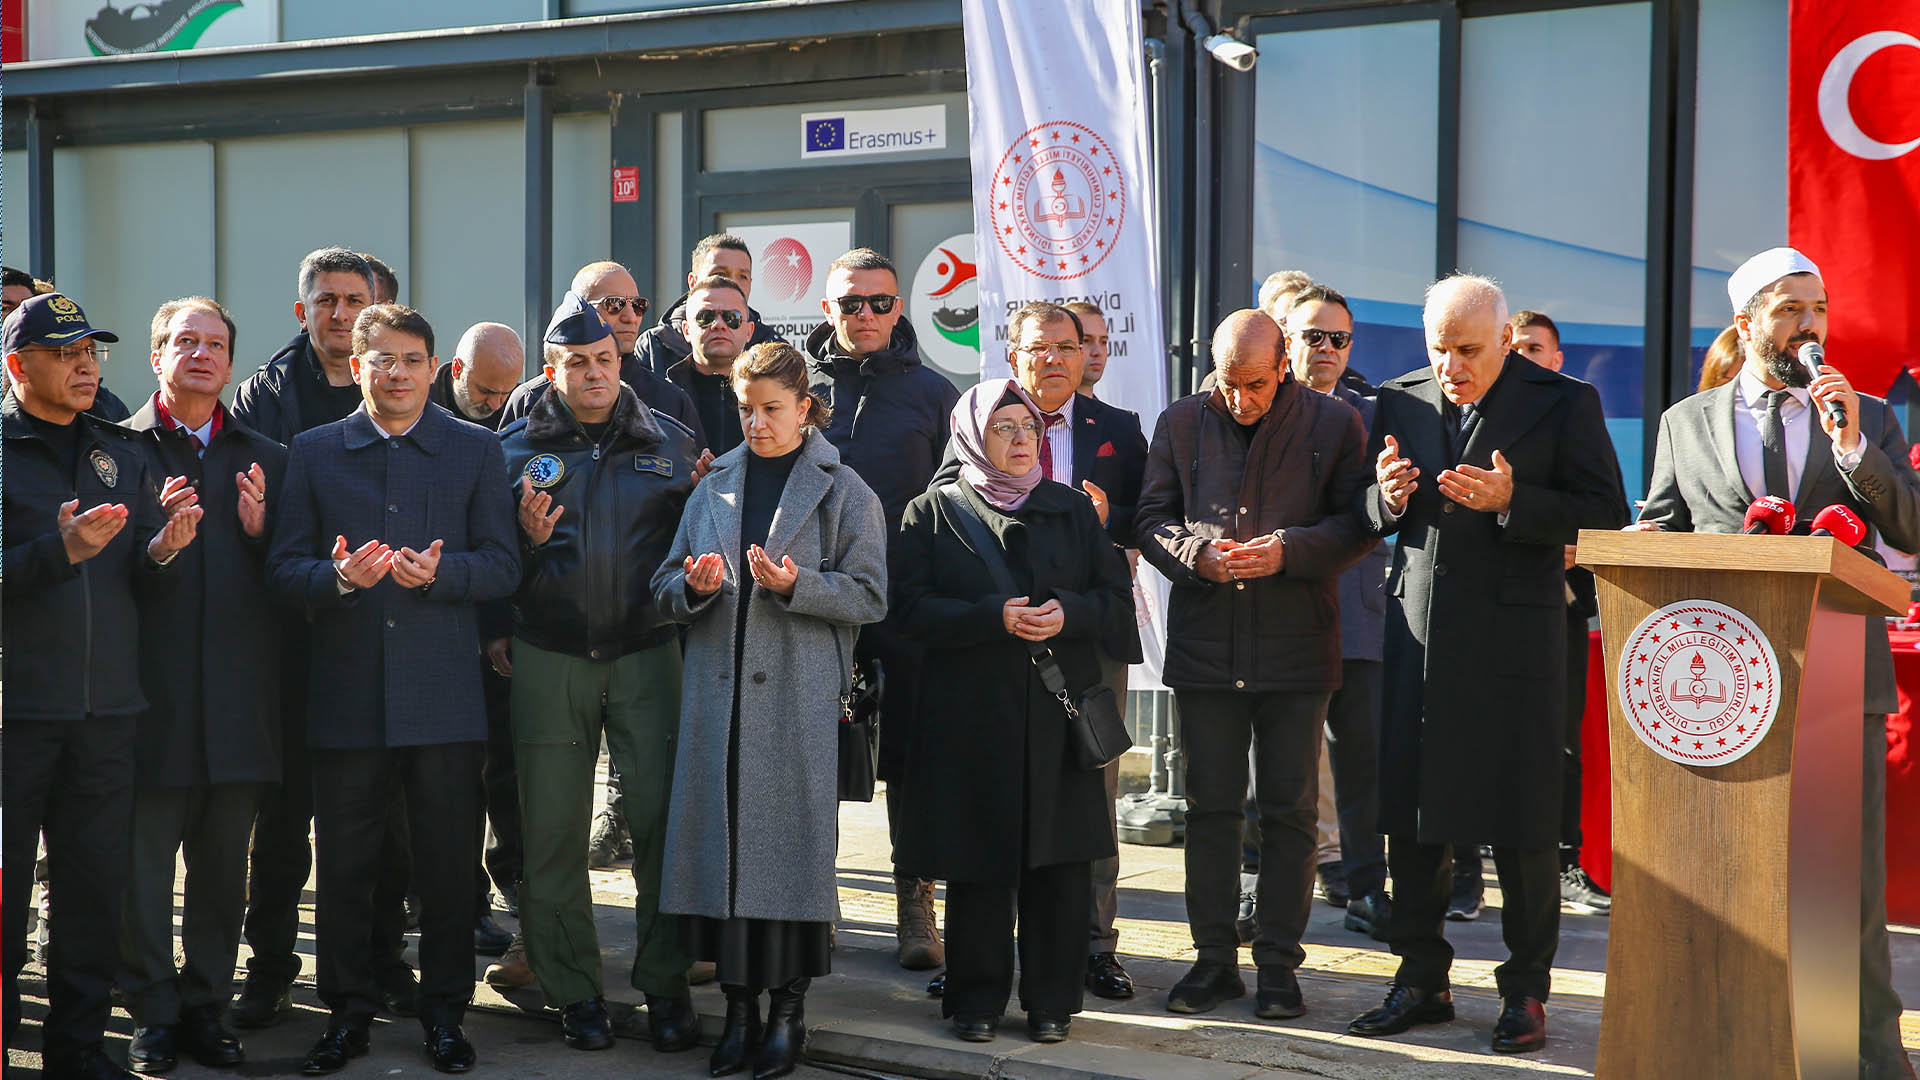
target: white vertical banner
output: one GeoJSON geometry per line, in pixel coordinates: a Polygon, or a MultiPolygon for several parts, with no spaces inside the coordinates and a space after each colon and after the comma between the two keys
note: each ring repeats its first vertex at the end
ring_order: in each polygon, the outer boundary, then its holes
{"type": "MultiPolygon", "coordinates": [[[[1138,413],[1148,437],[1165,406],[1166,360],[1160,298],[1157,205],[1153,183],[1139,0],[963,0],[982,378],[1009,376],[1006,315],[1025,302],[1086,300],[1100,308],[1109,327],[1111,356],[1097,391],[1100,400],[1138,413]]],[[[1136,600],[1147,661],[1129,675],[1132,689],[1158,689],[1167,585],[1163,578],[1141,561],[1136,578],[1136,600]]]]}

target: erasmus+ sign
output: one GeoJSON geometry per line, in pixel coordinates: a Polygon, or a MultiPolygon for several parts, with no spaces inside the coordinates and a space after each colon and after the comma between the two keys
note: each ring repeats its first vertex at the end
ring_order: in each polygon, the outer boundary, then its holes
{"type": "Polygon", "coordinates": [[[946,148],[946,105],[932,105],[896,109],[802,113],[802,160],[872,154],[901,153],[946,148]]]}

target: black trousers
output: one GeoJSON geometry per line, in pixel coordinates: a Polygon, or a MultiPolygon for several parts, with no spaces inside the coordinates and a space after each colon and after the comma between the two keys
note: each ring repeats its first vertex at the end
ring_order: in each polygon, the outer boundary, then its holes
{"type": "Polygon", "coordinates": [[[1333,777],[1343,865],[1350,893],[1357,898],[1384,890],[1387,876],[1385,840],[1378,830],[1379,798],[1379,757],[1383,664],[1379,661],[1350,659],[1342,661],[1343,686],[1330,697],[1326,722],[1326,740],[1333,777]]]}
{"type": "Polygon", "coordinates": [[[1235,964],[1239,942],[1235,926],[1238,905],[1242,814],[1248,779],[1249,744],[1254,758],[1254,790],[1260,818],[1260,860],[1257,892],[1258,928],[1251,952],[1257,965],[1297,969],[1305,959],[1300,942],[1309,918],[1316,842],[1319,752],[1331,692],[1249,692],[1176,689],[1187,756],[1186,902],[1198,959],[1235,964]]]}
{"type": "Polygon", "coordinates": [[[27,959],[26,914],[32,904],[36,850],[43,830],[48,850],[52,952],[47,982],[50,1005],[44,1027],[44,1053],[50,1062],[62,1062],[100,1045],[111,1007],[110,993],[119,964],[119,935],[128,870],[133,796],[135,718],[89,716],[75,720],[6,720],[0,770],[5,812],[0,830],[0,858],[17,869],[4,879],[0,924],[4,926],[5,1022],[9,1043],[20,1016],[18,976],[27,959]]]}
{"type": "MultiPolygon", "coordinates": [[[[1559,909],[1558,853],[1554,847],[1530,848],[1494,847],[1494,863],[1503,895],[1502,934],[1510,957],[1494,971],[1501,996],[1526,996],[1547,1000],[1551,970],[1558,943],[1559,909]]],[[[1389,861],[1395,887],[1389,938],[1392,951],[1401,958],[1396,983],[1432,991],[1447,988],[1453,949],[1444,936],[1445,917],[1453,876],[1450,845],[1420,843],[1411,836],[1395,835],[1389,838],[1389,861]]]]}
{"type": "Polygon", "coordinates": [[[999,1016],[1004,1013],[1012,990],[1016,933],[1020,969],[1019,1002],[1024,1012],[1060,1019],[1082,1010],[1086,964],[1087,913],[1091,902],[1091,869],[1087,861],[1023,869],[1017,886],[948,882],[946,910],[947,982],[942,1004],[942,1016],[999,1016]]]}
{"type": "Polygon", "coordinates": [[[1560,844],[1563,867],[1577,864],[1583,841],[1581,828],[1582,802],[1582,735],[1586,703],[1590,634],[1587,617],[1569,611],[1567,627],[1567,705],[1560,844]]]}
{"type": "Polygon", "coordinates": [[[479,781],[486,749],[483,741],[394,748],[312,751],[318,872],[317,928],[319,993],[337,1022],[365,1028],[379,1007],[380,985],[366,946],[375,926],[376,880],[382,860],[381,845],[396,793],[404,793],[421,919],[419,1009],[423,1027],[460,1023],[473,989],[473,928],[477,918],[471,875],[478,856],[479,781]]]}
{"type": "Polygon", "coordinates": [[[140,787],[135,791],[131,859],[122,944],[123,967],[118,981],[137,1026],[176,1024],[186,1010],[222,1016],[233,993],[233,976],[245,910],[248,840],[262,783],[236,783],[174,788],[140,787]],[[175,855],[183,850],[186,869],[180,939],[185,962],[176,968],[174,948],[175,855]]]}
{"type": "Polygon", "coordinates": [[[490,665],[483,665],[482,685],[488,725],[485,762],[481,778],[485,812],[481,827],[484,832],[489,821],[492,827],[492,839],[484,844],[483,858],[476,866],[477,911],[484,914],[490,911],[492,886],[504,891],[516,888],[522,875],[524,862],[517,771],[509,707],[511,680],[493,671],[490,665]]]}

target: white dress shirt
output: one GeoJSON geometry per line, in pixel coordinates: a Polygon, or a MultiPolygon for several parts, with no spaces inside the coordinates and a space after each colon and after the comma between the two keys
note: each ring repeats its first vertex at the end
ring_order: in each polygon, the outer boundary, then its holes
{"type": "MultiPolygon", "coordinates": [[[[1736,460],[1742,480],[1756,498],[1766,494],[1763,452],[1759,427],[1767,411],[1767,398],[1770,388],[1748,368],[1743,367],[1737,379],[1735,418],[1735,442],[1736,460]]],[[[1812,429],[1818,422],[1812,411],[1810,392],[1805,388],[1788,388],[1789,397],[1782,401],[1780,409],[1783,428],[1789,499],[1796,500],[1808,452],[1812,429]]],[[[1832,445],[1836,466],[1844,472],[1851,472],[1858,464],[1862,454],[1859,446],[1851,453],[1842,453],[1836,441],[1832,445]]]]}

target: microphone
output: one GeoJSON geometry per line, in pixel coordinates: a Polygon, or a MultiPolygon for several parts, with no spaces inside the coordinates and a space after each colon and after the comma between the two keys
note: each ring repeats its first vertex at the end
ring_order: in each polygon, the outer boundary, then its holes
{"type": "Polygon", "coordinates": [[[1811,536],[1830,536],[1850,547],[1857,546],[1864,538],[1867,527],[1854,511],[1844,505],[1834,504],[1820,511],[1811,521],[1811,536]]]}
{"type": "MultiPolygon", "coordinates": [[[[1824,347],[1818,342],[1807,342],[1800,347],[1797,354],[1800,362],[1807,371],[1811,380],[1819,377],[1818,367],[1824,364],[1824,347]]],[[[1845,410],[1841,402],[1830,399],[1824,406],[1829,419],[1835,428],[1843,428],[1848,425],[1845,410]]]]}
{"type": "Polygon", "coordinates": [[[1775,496],[1764,496],[1752,503],[1745,515],[1742,534],[1751,535],[1761,534],[1774,535],[1784,535],[1791,531],[1796,521],[1796,511],[1788,500],[1775,496]]]}

